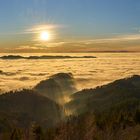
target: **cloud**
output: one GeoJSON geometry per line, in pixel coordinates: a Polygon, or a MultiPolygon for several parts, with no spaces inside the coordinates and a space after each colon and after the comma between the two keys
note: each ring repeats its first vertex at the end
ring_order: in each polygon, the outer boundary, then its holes
{"type": "Polygon", "coordinates": [[[21,46],[14,48],[17,50],[26,50],[30,49],[35,50],[41,49],[41,47],[32,46],[26,45],[25,46],[21,46]]]}
{"type": "MultiPolygon", "coordinates": [[[[65,27],[64,26],[56,24],[42,24],[44,25],[39,25],[33,26],[29,28],[25,29],[26,30],[22,33],[25,34],[31,34],[32,35],[32,39],[30,39],[34,42],[40,42],[41,44],[40,35],[41,33],[47,31],[47,32],[49,35],[49,41],[50,43],[52,39],[53,41],[55,37],[55,40],[57,36],[58,37],[57,33],[57,29],[61,28],[65,27]]],[[[44,45],[44,42],[41,43],[44,45]]]]}
{"type": "Polygon", "coordinates": [[[11,76],[18,74],[17,73],[7,72],[3,72],[5,71],[0,70],[0,75],[11,76]]]}
{"type": "MultiPolygon", "coordinates": [[[[140,51],[140,34],[133,34],[119,35],[117,34],[111,37],[90,39],[72,39],[74,40],[67,39],[59,40],[55,40],[48,42],[44,42],[43,44],[40,42],[33,42],[28,45],[23,45],[16,47],[1,47],[0,50],[2,52],[24,52],[22,53],[27,52],[29,53],[34,52],[34,53],[41,52],[63,52],[83,52],[102,51],[140,51]]],[[[38,26],[37,30],[38,30],[46,28],[46,26],[42,27],[39,28],[38,26]]],[[[51,28],[53,28],[53,26],[48,27],[51,28]]]]}
{"type": "Polygon", "coordinates": [[[63,45],[65,45],[69,42],[61,41],[63,42],[59,41],[61,42],[51,42],[43,43],[43,46],[42,43],[38,43],[34,44],[34,46],[38,47],[45,46],[41,48],[50,47],[59,47],[63,45]]]}
{"type": "Polygon", "coordinates": [[[140,34],[133,34],[131,35],[123,35],[107,38],[101,38],[97,39],[87,40],[79,41],[79,43],[84,43],[88,45],[88,44],[97,43],[107,43],[118,42],[122,42],[126,41],[124,42],[129,41],[137,41],[138,40],[139,42],[140,38],[140,34]]]}
{"type": "Polygon", "coordinates": [[[40,25],[34,26],[30,28],[25,30],[25,33],[29,33],[33,34],[36,33],[40,33],[41,31],[48,30],[52,30],[63,27],[61,25],[51,24],[43,24],[45,25],[40,25]]]}
{"type": "MultiPolygon", "coordinates": [[[[49,47],[58,47],[67,46],[65,47],[70,46],[77,47],[82,46],[80,47],[85,46],[89,46],[99,44],[104,44],[108,43],[109,44],[116,43],[129,42],[127,43],[132,42],[139,41],[140,39],[140,34],[134,34],[130,35],[122,35],[111,37],[106,38],[102,38],[87,40],[89,39],[83,40],[76,40],[66,41],[52,42],[46,43],[46,46],[49,47]]],[[[43,44],[37,44],[34,46],[40,46],[43,44]]]]}

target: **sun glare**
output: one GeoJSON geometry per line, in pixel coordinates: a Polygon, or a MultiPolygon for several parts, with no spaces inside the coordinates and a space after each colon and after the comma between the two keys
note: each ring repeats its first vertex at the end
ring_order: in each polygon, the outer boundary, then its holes
{"type": "Polygon", "coordinates": [[[43,41],[49,41],[50,40],[50,36],[49,32],[46,31],[42,31],[40,34],[40,40],[43,41]]]}

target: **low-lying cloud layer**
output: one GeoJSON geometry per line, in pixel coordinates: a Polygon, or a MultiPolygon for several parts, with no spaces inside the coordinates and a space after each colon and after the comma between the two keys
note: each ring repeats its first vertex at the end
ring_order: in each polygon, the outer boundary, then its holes
{"type": "MultiPolygon", "coordinates": [[[[1,93],[5,91],[14,90],[22,88],[29,88],[34,86],[42,80],[43,80],[54,74],[61,72],[65,72],[67,73],[71,72],[74,75],[78,90],[85,88],[91,88],[108,83],[115,80],[120,78],[130,76],[128,75],[140,74],[140,69],[139,65],[140,59],[139,54],[135,53],[131,54],[130,53],[126,54],[120,53],[113,54],[109,53],[99,53],[95,54],[90,53],[89,55],[97,56],[97,58],[83,58],[63,59],[35,60],[19,59],[21,60],[0,60],[0,91],[1,93]]],[[[76,55],[83,56],[87,55],[88,54],[78,54],[76,55]]],[[[71,54],[71,56],[75,55],[76,54],[71,54]]]]}

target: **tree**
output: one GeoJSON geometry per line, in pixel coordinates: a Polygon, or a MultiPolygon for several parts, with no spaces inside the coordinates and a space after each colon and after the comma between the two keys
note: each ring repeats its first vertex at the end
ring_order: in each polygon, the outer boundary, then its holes
{"type": "Polygon", "coordinates": [[[140,123],[140,110],[137,109],[135,115],[135,121],[136,123],[140,123]]]}
{"type": "Polygon", "coordinates": [[[16,128],[15,128],[12,133],[10,139],[13,140],[21,140],[22,139],[22,135],[20,130],[16,128]]]}
{"type": "Polygon", "coordinates": [[[33,127],[32,133],[33,131],[33,134],[34,140],[44,140],[43,132],[41,126],[35,125],[33,127]]]}

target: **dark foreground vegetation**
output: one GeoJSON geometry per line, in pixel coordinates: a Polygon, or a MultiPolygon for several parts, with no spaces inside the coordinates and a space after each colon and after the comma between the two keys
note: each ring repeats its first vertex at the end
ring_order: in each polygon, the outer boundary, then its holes
{"type": "Polygon", "coordinates": [[[92,89],[87,89],[77,92],[76,91],[74,79],[71,74],[60,73],[53,76],[48,80],[42,81],[38,84],[32,89],[12,92],[6,93],[0,96],[0,140],[140,140],[140,76],[136,75],[132,76],[133,77],[118,80],[106,85],[92,89]],[[65,96],[71,98],[71,102],[66,102],[60,103],[60,99],[62,98],[61,102],[65,96]],[[66,112],[70,112],[68,117],[66,112]]]}

